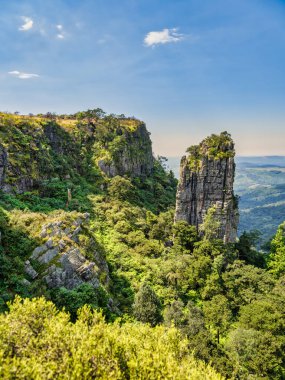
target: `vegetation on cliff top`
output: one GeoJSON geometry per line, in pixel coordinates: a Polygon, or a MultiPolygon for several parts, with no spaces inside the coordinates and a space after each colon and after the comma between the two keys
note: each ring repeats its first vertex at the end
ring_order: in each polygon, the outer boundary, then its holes
{"type": "Polygon", "coordinates": [[[194,145],[189,147],[186,151],[188,154],[187,161],[192,170],[198,170],[201,165],[201,162],[203,158],[213,159],[216,160],[229,158],[234,157],[235,153],[234,147],[234,143],[229,133],[225,131],[225,132],[220,133],[220,135],[213,134],[204,139],[199,145],[194,145]]]}

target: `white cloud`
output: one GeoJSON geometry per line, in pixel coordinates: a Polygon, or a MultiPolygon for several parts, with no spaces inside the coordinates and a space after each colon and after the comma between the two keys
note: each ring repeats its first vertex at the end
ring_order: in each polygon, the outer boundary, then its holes
{"type": "Polygon", "coordinates": [[[32,29],[34,22],[31,18],[23,16],[22,18],[24,22],[24,24],[20,27],[19,28],[20,31],[27,31],[31,29],[32,29]]]}
{"type": "Polygon", "coordinates": [[[147,34],[144,39],[144,42],[146,46],[154,46],[160,44],[164,44],[173,42],[177,42],[182,40],[184,36],[181,34],[177,33],[177,29],[176,28],[168,29],[166,28],[160,31],[152,31],[147,34]]]}
{"type": "Polygon", "coordinates": [[[59,24],[55,26],[57,27],[56,28],[58,32],[56,36],[59,39],[64,39],[65,37],[65,33],[63,29],[63,25],[59,24]]]}
{"type": "Polygon", "coordinates": [[[40,77],[39,76],[38,74],[27,73],[21,72],[17,70],[12,71],[8,72],[8,74],[12,75],[20,79],[28,79],[40,77]]]}

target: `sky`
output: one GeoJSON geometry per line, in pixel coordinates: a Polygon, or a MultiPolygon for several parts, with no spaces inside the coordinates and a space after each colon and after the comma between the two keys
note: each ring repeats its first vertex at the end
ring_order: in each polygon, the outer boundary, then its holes
{"type": "Polygon", "coordinates": [[[146,122],[147,127],[151,133],[155,155],[181,156],[187,147],[198,142],[209,134],[229,131],[236,143],[237,155],[285,155],[285,0],[79,0],[0,0],[0,111],[18,112],[26,114],[45,112],[69,113],[100,107],[108,113],[123,114],[136,117],[146,122]]]}

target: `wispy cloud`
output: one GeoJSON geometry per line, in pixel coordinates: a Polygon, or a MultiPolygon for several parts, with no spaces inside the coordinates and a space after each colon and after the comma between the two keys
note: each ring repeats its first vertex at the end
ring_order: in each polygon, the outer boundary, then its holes
{"type": "Polygon", "coordinates": [[[154,46],[159,44],[163,44],[181,41],[184,37],[184,35],[182,34],[177,33],[177,28],[174,28],[170,29],[166,28],[160,31],[152,31],[147,34],[144,39],[144,44],[147,46],[154,46]]]}
{"type": "Polygon", "coordinates": [[[27,31],[33,28],[34,22],[30,17],[23,16],[22,18],[24,22],[19,28],[20,31],[27,31]]]}
{"type": "Polygon", "coordinates": [[[30,79],[39,77],[39,75],[38,74],[28,73],[21,72],[17,70],[13,70],[15,71],[11,71],[7,73],[9,74],[16,77],[20,79],[30,79]]]}
{"type": "Polygon", "coordinates": [[[64,27],[60,24],[56,25],[57,32],[57,36],[55,36],[59,39],[63,39],[65,38],[65,34],[63,28],[64,27]]]}
{"type": "Polygon", "coordinates": [[[56,37],[58,39],[62,40],[66,38],[67,37],[67,33],[66,33],[62,24],[56,24],[58,25],[51,24],[47,22],[43,19],[37,20],[36,24],[33,19],[29,17],[23,16],[22,15],[22,20],[25,22],[17,29],[20,31],[25,32],[30,30],[33,29],[33,31],[40,34],[44,37],[48,38],[52,38],[56,37]],[[54,33],[56,29],[56,34],[54,34],[54,33]]]}

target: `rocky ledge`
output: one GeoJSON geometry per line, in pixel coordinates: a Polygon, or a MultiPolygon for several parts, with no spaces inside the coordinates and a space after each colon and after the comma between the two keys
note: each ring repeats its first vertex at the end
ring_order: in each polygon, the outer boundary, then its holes
{"type": "Polygon", "coordinates": [[[68,289],[72,289],[84,283],[87,283],[95,287],[102,285],[107,286],[109,281],[109,272],[107,263],[100,253],[96,249],[95,240],[91,237],[86,235],[86,229],[89,223],[89,213],[79,214],[74,220],[64,221],[54,221],[43,225],[39,235],[43,243],[35,248],[32,253],[30,259],[25,262],[25,271],[30,281],[40,280],[44,281],[49,288],[55,288],[64,287],[68,289]],[[86,250],[82,250],[81,239],[89,239],[88,244],[88,257],[86,257],[86,250]]]}

